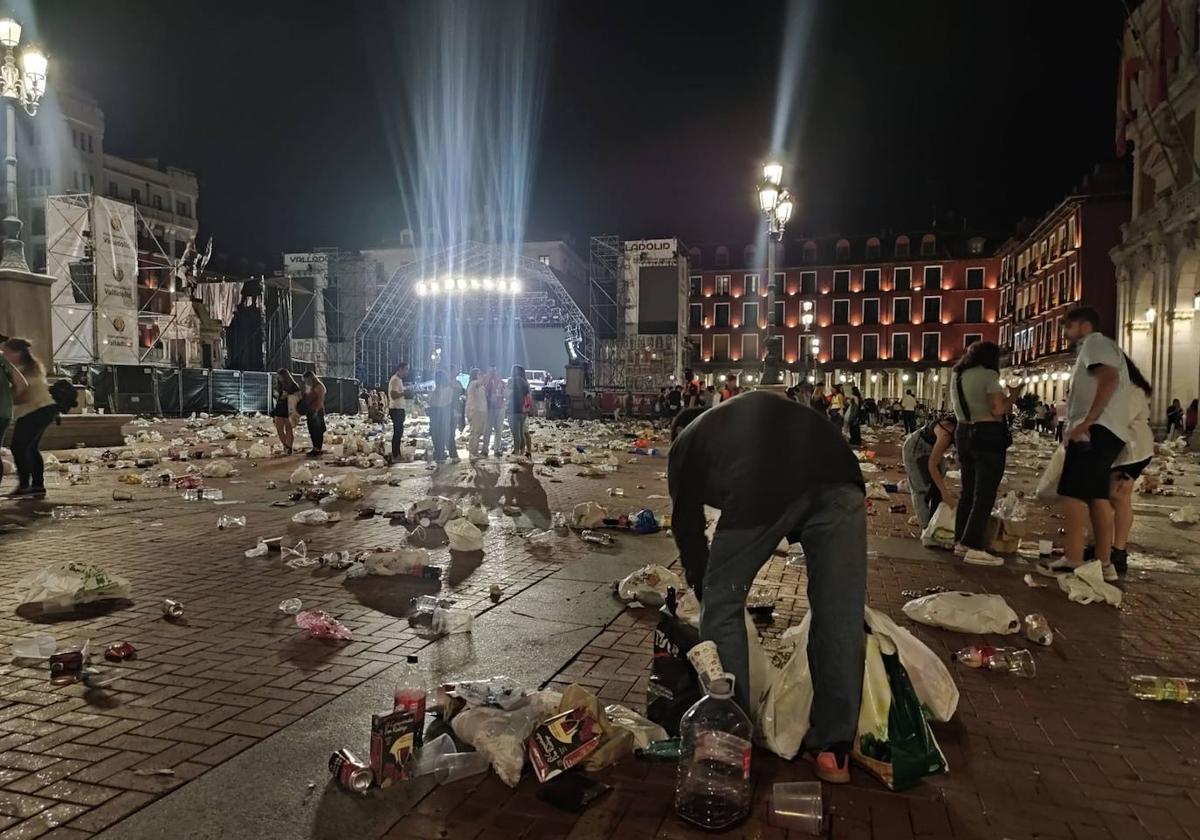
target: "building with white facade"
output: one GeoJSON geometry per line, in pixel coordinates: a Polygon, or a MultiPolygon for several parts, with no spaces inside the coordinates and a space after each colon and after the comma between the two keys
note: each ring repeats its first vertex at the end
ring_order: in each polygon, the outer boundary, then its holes
{"type": "Polygon", "coordinates": [[[1200,393],[1200,326],[1195,318],[1200,305],[1200,146],[1197,142],[1196,124],[1200,101],[1200,44],[1197,35],[1198,9],[1194,0],[1168,0],[1141,4],[1127,20],[1123,37],[1117,107],[1119,148],[1134,156],[1132,211],[1119,245],[1110,252],[1117,269],[1117,325],[1119,342],[1154,385],[1152,423],[1162,427],[1170,400],[1179,399],[1185,406],[1200,393]]]}

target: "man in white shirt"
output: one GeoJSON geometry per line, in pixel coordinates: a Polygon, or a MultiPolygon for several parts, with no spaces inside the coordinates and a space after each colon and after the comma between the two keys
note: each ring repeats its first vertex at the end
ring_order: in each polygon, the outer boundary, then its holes
{"type": "Polygon", "coordinates": [[[1110,561],[1115,516],[1110,501],[1110,471],[1130,435],[1129,399],[1126,393],[1131,386],[1124,355],[1114,341],[1099,332],[1099,314],[1091,307],[1079,307],[1067,313],[1063,322],[1066,337],[1077,346],[1077,359],[1071,376],[1066,419],[1066,454],[1058,489],[1064,520],[1064,557],[1053,562],[1040,564],[1039,569],[1046,574],[1070,573],[1084,562],[1084,552],[1089,520],[1094,537],[1096,559],[1100,560],[1105,580],[1116,581],[1119,575],[1110,561]]]}
{"type": "Polygon", "coordinates": [[[913,393],[909,388],[901,399],[901,414],[906,436],[916,430],[916,413],[917,401],[913,393]]]}
{"type": "Polygon", "coordinates": [[[393,425],[391,455],[394,461],[399,458],[402,444],[406,414],[406,392],[405,377],[407,377],[409,368],[406,362],[400,361],[388,384],[389,415],[393,425]]]}

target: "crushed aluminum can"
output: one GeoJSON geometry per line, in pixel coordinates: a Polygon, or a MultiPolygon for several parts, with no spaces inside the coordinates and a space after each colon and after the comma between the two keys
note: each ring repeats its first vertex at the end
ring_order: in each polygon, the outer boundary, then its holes
{"type": "Polygon", "coordinates": [[[105,658],[110,661],[117,662],[136,658],[136,650],[128,641],[121,641],[108,646],[105,651],[105,658]]]}
{"type": "Polygon", "coordinates": [[[53,654],[49,657],[50,675],[51,685],[68,685],[78,682],[82,675],[85,663],[84,651],[80,650],[70,650],[53,654]]]}
{"type": "Polygon", "coordinates": [[[164,599],[162,606],[162,612],[165,618],[172,620],[182,618],[184,614],[184,608],[181,602],[171,599],[164,599]]]}
{"type": "Polygon", "coordinates": [[[338,750],[331,755],[328,766],[330,772],[341,786],[353,792],[365,795],[370,788],[373,780],[373,775],[371,769],[348,750],[344,748],[338,750]]]}

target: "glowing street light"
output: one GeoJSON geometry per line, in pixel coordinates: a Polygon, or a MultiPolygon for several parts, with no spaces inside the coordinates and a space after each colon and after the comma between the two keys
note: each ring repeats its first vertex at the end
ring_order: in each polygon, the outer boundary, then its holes
{"type": "Polygon", "coordinates": [[[12,17],[0,18],[0,43],[4,50],[4,59],[0,69],[0,93],[5,98],[6,114],[6,187],[7,215],[3,221],[4,239],[2,266],[7,269],[29,272],[20,237],[22,224],[18,216],[17,199],[16,114],[15,104],[19,103],[24,111],[31,117],[37,113],[39,103],[45,92],[48,69],[48,60],[45,54],[34,45],[28,45],[21,51],[19,68],[15,53],[20,44],[22,25],[12,17]]]}
{"type": "Polygon", "coordinates": [[[776,286],[775,281],[776,255],[776,243],[782,240],[783,232],[793,212],[793,204],[789,191],[782,186],[783,165],[776,161],[769,161],[762,166],[762,176],[757,185],[757,196],[760,209],[767,223],[768,282],[766,335],[764,341],[766,352],[760,382],[772,385],[783,381],[782,339],[776,336],[777,321],[775,307],[776,286]]]}

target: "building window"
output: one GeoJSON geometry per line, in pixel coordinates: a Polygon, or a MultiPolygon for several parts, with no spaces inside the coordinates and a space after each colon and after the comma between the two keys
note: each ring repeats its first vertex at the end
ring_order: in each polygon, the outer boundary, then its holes
{"type": "Polygon", "coordinates": [[[807,241],[803,244],[802,253],[802,262],[806,264],[814,264],[817,260],[817,247],[815,242],[807,241]]]}
{"type": "Polygon", "coordinates": [[[162,198],[158,195],[154,195],[152,198],[153,205],[155,209],[161,210],[163,209],[162,198]]]}
{"type": "Polygon", "coordinates": [[[817,292],[817,273],[814,271],[805,271],[800,273],[800,293],[804,295],[815,295],[817,292]]]}
{"type": "Polygon", "coordinates": [[[730,275],[717,275],[715,279],[715,294],[719,296],[728,296],[730,293],[730,275]]]}
{"type": "MultiPolygon", "coordinates": [[[[183,200],[176,200],[176,214],[186,218],[191,218],[191,207],[190,202],[183,200]]],[[[549,265],[548,261],[546,264],[549,265]]]]}
{"type": "Polygon", "coordinates": [[[1076,223],[1074,215],[1068,218],[1067,227],[1067,242],[1066,246],[1068,250],[1073,250],[1076,245],[1076,223]]]}
{"type": "Polygon", "coordinates": [[[920,255],[924,257],[936,256],[936,237],[932,234],[926,234],[921,238],[920,251],[920,255]]]}
{"type": "Polygon", "coordinates": [[[851,254],[851,250],[849,241],[845,239],[841,239],[836,243],[835,252],[835,257],[838,262],[844,262],[849,261],[851,254]]]}
{"type": "Polygon", "coordinates": [[[35,207],[32,209],[31,224],[31,233],[34,235],[44,235],[46,231],[45,228],[45,210],[41,207],[35,207]]]}
{"type": "Polygon", "coordinates": [[[1078,284],[1077,267],[1074,263],[1069,266],[1069,282],[1068,286],[1069,300],[1073,302],[1079,300],[1081,296],[1081,290],[1079,282],[1078,284]]]}
{"type": "Polygon", "coordinates": [[[942,277],[942,266],[927,266],[924,268],[923,283],[924,290],[937,290],[941,289],[942,277]]]}
{"type": "Polygon", "coordinates": [[[845,325],[849,324],[849,316],[850,302],[847,298],[842,300],[835,300],[833,303],[833,323],[836,325],[845,325]]]}
{"type": "Polygon", "coordinates": [[[878,260],[881,256],[881,245],[880,240],[876,237],[872,237],[866,242],[865,253],[866,259],[871,260],[878,260]]]}
{"type": "Polygon", "coordinates": [[[968,250],[971,255],[981,255],[984,250],[985,240],[980,237],[973,237],[968,242],[968,250]]]}
{"type": "Polygon", "coordinates": [[[901,235],[895,240],[894,254],[896,258],[910,258],[910,241],[907,236],[901,235]]]}
{"type": "Polygon", "coordinates": [[[879,323],[879,299],[864,299],[862,305],[862,323],[865,325],[875,325],[879,323]]]}
{"type": "Polygon", "coordinates": [[[116,198],[120,195],[118,184],[116,182],[110,181],[108,184],[108,196],[116,198]]]}
{"type": "Polygon", "coordinates": [[[716,328],[728,328],[730,321],[730,305],[727,303],[719,303],[714,305],[714,320],[716,328]]]}
{"type": "Polygon", "coordinates": [[[941,298],[937,296],[926,296],[923,300],[923,322],[927,324],[938,324],[941,320],[941,298]]]}
{"type": "Polygon", "coordinates": [[[938,361],[940,357],[940,343],[941,335],[937,332],[924,332],[922,338],[922,359],[925,361],[938,361]]]}
{"type": "Polygon", "coordinates": [[[835,334],[832,338],[832,359],[836,361],[848,360],[849,342],[849,335],[845,334],[835,334]]]}
{"type": "Polygon", "coordinates": [[[754,295],[758,294],[759,288],[759,275],[755,274],[745,274],[743,284],[743,293],[746,295],[754,295]]]}
{"type": "Polygon", "coordinates": [[[79,149],[79,134],[77,130],[73,128],[72,131],[72,144],[74,148],[79,149]]]}
{"type": "Polygon", "coordinates": [[[744,334],[741,338],[741,355],[743,360],[748,361],[757,361],[759,358],[758,345],[758,334],[744,334]]]}
{"type": "Polygon", "coordinates": [[[728,334],[723,334],[713,336],[713,356],[714,360],[723,361],[729,360],[729,346],[730,340],[728,334]]]}
{"type": "Polygon", "coordinates": [[[786,274],[783,272],[776,272],[774,275],[771,290],[777,293],[781,293],[786,287],[786,274]]]}
{"type": "Polygon", "coordinates": [[[879,334],[864,334],[862,337],[862,357],[863,361],[878,361],[879,357],[879,334]]]}
{"type": "Polygon", "coordinates": [[[898,325],[911,323],[911,298],[895,298],[893,301],[893,324],[898,325]]]}
{"type": "Polygon", "coordinates": [[[836,270],[833,276],[833,292],[848,293],[850,290],[850,272],[847,270],[836,270]]]}
{"type": "Polygon", "coordinates": [[[752,330],[759,328],[759,306],[757,302],[754,303],[747,303],[743,304],[743,311],[742,328],[752,330]]]}
{"type": "Polygon", "coordinates": [[[892,338],[892,359],[896,361],[908,361],[909,355],[909,333],[893,333],[892,338]]]}
{"type": "Polygon", "coordinates": [[[689,296],[694,297],[701,295],[702,280],[702,276],[696,275],[691,275],[689,278],[689,296]]]}
{"type": "Polygon", "coordinates": [[[965,322],[971,324],[978,324],[983,323],[983,314],[984,300],[981,298],[970,298],[966,300],[965,309],[965,322]]]}
{"type": "Polygon", "coordinates": [[[746,245],[743,251],[743,266],[749,267],[756,265],[756,249],[754,245],[750,244],[751,245],[746,245]]]}
{"type": "Polygon", "coordinates": [[[141,199],[140,190],[136,189],[131,189],[131,202],[135,204],[141,204],[141,199]]]}
{"type": "Polygon", "coordinates": [[[912,271],[911,267],[896,267],[893,272],[893,291],[899,291],[906,292],[911,290],[911,277],[912,271]]]}
{"type": "Polygon", "coordinates": [[[549,267],[550,265],[550,255],[539,255],[536,260],[543,265],[549,267]]]}
{"type": "Polygon", "coordinates": [[[93,140],[93,136],[88,134],[87,143],[89,153],[94,153],[93,140]]]}
{"type": "Polygon", "coordinates": [[[785,322],[785,305],[783,301],[776,301],[773,308],[774,314],[774,320],[773,325],[783,325],[785,322]]]}
{"type": "Polygon", "coordinates": [[[702,325],[702,310],[703,308],[701,304],[689,304],[689,327],[694,328],[700,328],[702,325]]]}
{"type": "Polygon", "coordinates": [[[878,292],[880,289],[880,279],[881,273],[880,269],[865,269],[863,272],[863,291],[868,292],[878,292]]]}
{"type": "Polygon", "coordinates": [[[45,273],[47,265],[47,250],[45,244],[36,244],[33,250],[33,269],[38,272],[45,273]]]}
{"type": "Polygon", "coordinates": [[[971,267],[966,269],[966,288],[970,290],[984,289],[984,284],[985,272],[983,267],[971,267]]]}

